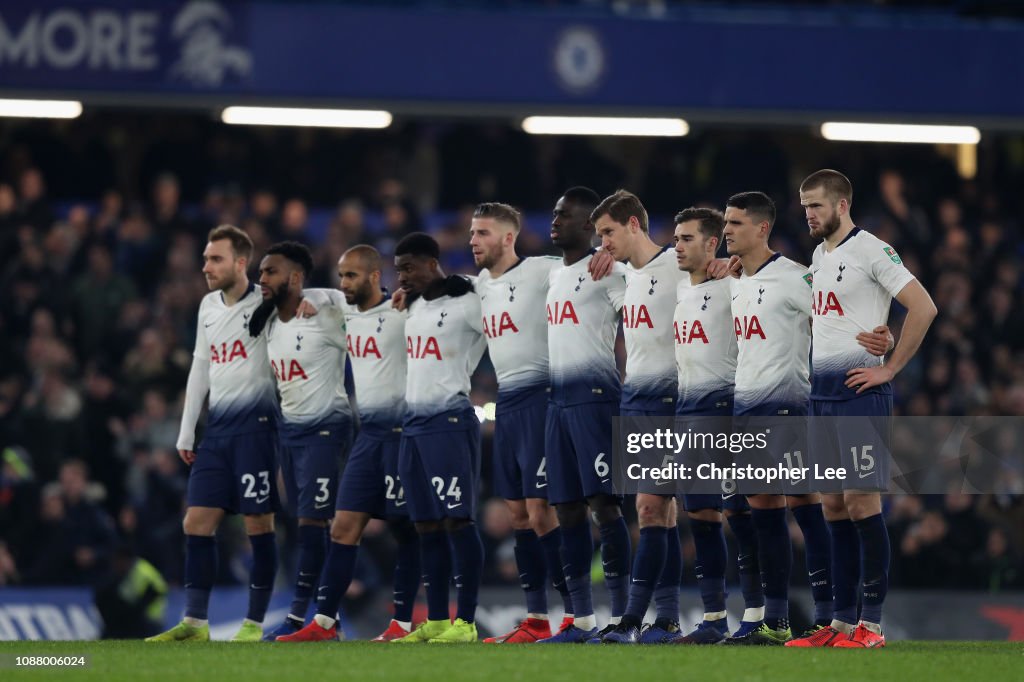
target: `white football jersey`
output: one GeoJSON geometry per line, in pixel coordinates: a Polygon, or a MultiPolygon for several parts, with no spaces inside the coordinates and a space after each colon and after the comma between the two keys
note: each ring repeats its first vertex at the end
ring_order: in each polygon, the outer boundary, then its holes
{"type": "Polygon", "coordinates": [[[351,419],[351,409],[344,385],[344,373],[346,354],[346,326],[343,311],[325,306],[313,317],[295,317],[284,323],[275,314],[269,320],[264,333],[267,339],[267,351],[280,395],[282,417],[280,429],[284,437],[301,437],[312,431],[314,435],[319,427],[351,419]]]}
{"type": "Polygon", "coordinates": [[[810,277],[806,268],[776,253],[753,275],[730,279],[732,300],[731,307],[738,346],[737,368],[735,378],[735,413],[763,415],[788,414],[805,414],[808,406],[811,299],[810,277]]]}
{"type": "Polygon", "coordinates": [[[626,265],[626,286],[622,310],[623,330],[626,353],[625,378],[622,389],[622,406],[627,409],[647,411],[674,411],[677,396],[677,373],[674,357],[666,351],[672,345],[673,333],[672,323],[678,289],[681,284],[689,285],[689,275],[679,270],[674,249],[667,245],[641,269],[626,265]]]}
{"type": "MultiPolygon", "coordinates": [[[[273,427],[278,410],[273,377],[268,361],[266,340],[263,334],[253,339],[247,330],[250,317],[263,300],[255,285],[250,283],[248,290],[233,306],[226,305],[221,291],[210,292],[202,299],[199,310],[196,344],[194,354],[195,358],[209,361],[209,408],[206,435],[212,437],[234,435],[273,427]]],[[[194,433],[195,425],[182,424],[182,431],[194,433]]]]}
{"type": "Polygon", "coordinates": [[[709,280],[695,286],[683,281],[678,286],[673,328],[678,379],[679,402],[677,412],[683,414],[720,409],[724,405],[732,404],[737,360],[737,342],[731,308],[731,285],[729,279],[709,280]]]}
{"type": "Polygon", "coordinates": [[[548,333],[544,310],[551,269],[561,266],[561,259],[554,257],[534,257],[523,259],[496,279],[485,268],[475,280],[475,287],[480,299],[483,327],[491,362],[495,370],[498,383],[499,401],[523,390],[532,390],[549,385],[548,333]]]}
{"type": "Polygon", "coordinates": [[[561,265],[552,269],[546,302],[548,329],[548,345],[551,371],[552,401],[564,406],[589,402],[620,401],[621,387],[613,349],[626,287],[624,265],[616,263],[610,275],[596,282],[587,270],[592,253],[572,265],[561,265]]]}
{"type": "Polygon", "coordinates": [[[479,297],[473,290],[463,295],[455,297],[446,295],[430,300],[419,298],[411,304],[405,326],[407,364],[406,399],[408,409],[406,422],[432,417],[448,411],[469,407],[470,378],[486,347],[482,326],[482,318],[479,297]]]}
{"type": "MultiPolygon", "coordinates": [[[[868,232],[855,228],[832,252],[826,252],[823,243],[814,250],[811,267],[814,315],[812,360],[813,372],[812,398],[820,400],[847,400],[856,396],[856,390],[845,387],[847,371],[859,367],[872,367],[882,364],[882,358],[872,355],[857,343],[856,335],[887,323],[892,298],[914,279],[893,248],[868,232]]],[[[870,390],[874,392],[891,393],[891,383],[870,390]]]]}
{"type": "Polygon", "coordinates": [[[407,366],[405,328],[406,313],[392,307],[390,299],[386,297],[379,305],[361,312],[356,306],[346,306],[348,357],[351,364],[361,428],[373,427],[389,431],[400,426],[405,413],[406,370],[407,366]]]}

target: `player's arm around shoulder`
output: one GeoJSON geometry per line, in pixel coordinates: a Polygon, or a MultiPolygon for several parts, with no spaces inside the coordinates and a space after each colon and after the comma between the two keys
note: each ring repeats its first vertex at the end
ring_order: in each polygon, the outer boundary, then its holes
{"type": "Polygon", "coordinates": [[[472,291],[461,297],[460,299],[467,324],[482,337],[484,333],[483,330],[483,315],[480,297],[478,292],[472,291]]]}
{"type": "Polygon", "coordinates": [[[604,287],[609,301],[617,313],[622,310],[627,283],[628,268],[621,263],[615,262],[610,275],[600,280],[600,284],[604,287]]]}
{"type": "Polygon", "coordinates": [[[809,320],[811,319],[813,298],[813,280],[807,266],[791,261],[787,264],[788,268],[786,279],[789,306],[802,315],[806,314],[809,320]]]}
{"type": "MultiPolygon", "coordinates": [[[[602,248],[598,248],[593,255],[588,264],[588,270],[593,280],[598,281],[603,279],[611,275],[617,262],[607,251],[602,248]]],[[[549,257],[556,259],[558,257],[549,257]]]]}
{"type": "Polygon", "coordinates": [[[347,349],[346,340],[347,328],[346,311],[342,309],[332,306],[325,306],[319,315],[312,319],[323,331],[330,344],[343,349],[347,349]]]}
{"type": "Polygon", "coordinates": [[[319,310],[327,308],[337,309],[344,312],[348,306],[343,294],[339,290],[322,288],[303,289],[303,297],[296,315],[301,318],[316,316],[319,310]]]}

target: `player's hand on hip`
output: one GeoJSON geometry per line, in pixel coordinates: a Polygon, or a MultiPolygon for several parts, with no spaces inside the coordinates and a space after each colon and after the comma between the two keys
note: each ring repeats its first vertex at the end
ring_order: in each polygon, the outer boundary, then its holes
{"type": "Polygon", "coordinates": [[[193,464],[196,458],[195,452],[191,450],[179,449],[178,453],[183,462],[190,466],[193,464]]]}
{"type": "Polygon", "coordinates": [[[733,256],[728,259],[712,259],[707,268],[707,274],[709,278],[717,280],[732,276],[739,278],[741,270],[741,263],[739,257],[733,256]]]}
{"type": "Polygon", "coordinates": [[[311,318],[316,316],[318,312],[317,307],[307,299],[303,297],[297,309],[296,316],[301,319],[304,318],[311,318]]]}
{"type": "Polygon", "coordinates": [[[882,385],[891,381],[894,377],[893,371],[884,365],[874,367],[863,367],[850,370],[847,374],[847,378],[845,385],[849,388],[857,388],[856,394],[859,394],[873,387],[882,385]]]}
{"type": "Polygon", "coordinates": [[[594,282],[610,275],[613,270],[615,262],[614,258],[605,249],[600,249],[595,252],[588,265],[588,269],[594,282]]]}
{"type": "Polygon", "coordinates": [[[861,332],[856,337],[857,342],[871,354],[877,356],[883,356],[895,346],[895,340],[889,328],[884,325],[875,327],[871,332],[861,332]]]}
{"type": "Polygon", "coordinates": [[[397,310],[402,311],[406,309],[406,291],[402,289],[397,289],[391,297],[392,307],[397,310]]]}

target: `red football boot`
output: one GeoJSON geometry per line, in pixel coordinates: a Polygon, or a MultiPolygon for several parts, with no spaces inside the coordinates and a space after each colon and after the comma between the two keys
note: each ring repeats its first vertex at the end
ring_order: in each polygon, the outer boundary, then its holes
{"type": "Polygon", "coordinates": [[[323,628],[314,620],[299,630],[291,634],[279,636],[275,641],[280,642],[302,642],[335,641],[338,639],[337,624],[328,629],[323,628]]]}
{"type": "Polygon", "coordinates": [[[549,621],[539,619],[527,618],[522,621],[510,632],[502,636],[490,637],[483,640],[484,643],[531,643],[541,639],[545,639],[552,636],[549,621]]]}
{"type": "Polygon", "coordinates": [[[839,642],[849,637],[842,632],[830,626],[824,626],[809,632],[801,637],[785,642],[785,647],[806,648],[821,648],[834,647],[839,642]]]}
{"type": "Polygon", "coordinates": [[[408,635],[410,631],[407,630],[395,620],[392,619],[387,629],[382,633],[369,641],[374,642],[388,642],[399,639],[408,635]]]}
{"type": "Polygon", "coordinates": [[[859,624],[850,637],[833,644],[834,648],[880,648],[885,646],[885,637],[870,630],[862,624],[859,624]]]}

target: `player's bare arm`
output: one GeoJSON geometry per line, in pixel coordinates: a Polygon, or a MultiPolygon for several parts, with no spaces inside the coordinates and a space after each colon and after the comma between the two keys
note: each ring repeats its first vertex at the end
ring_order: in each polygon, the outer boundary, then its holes
{"type": "Polygon", "coordinates": [[[850,370],[847,374],[846,387],[857,388],[858,394],[876,386],[882,385],[892,380],[898,372],[903,369],[919,348],[929,327],[937,314],[937,310],[930,296],[920,283],[915,279],[906,285],[896,297],[897,301],[908,310],[900,340],[895,347],[889,362],[881,366],[868,368],[863,367],[850,370]]]}

